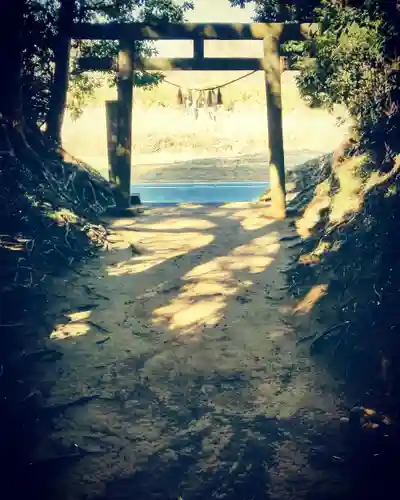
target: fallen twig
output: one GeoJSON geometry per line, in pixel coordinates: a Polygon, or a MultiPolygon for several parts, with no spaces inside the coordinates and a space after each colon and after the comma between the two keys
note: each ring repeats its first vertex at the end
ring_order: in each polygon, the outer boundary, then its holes
{"type": "Polygon", "coordinates": [[[264,298],[266,298],[268,300],[276,302],[282,301],[284,298],[284,296],[276,297],[274,297],[268,294],[264,294],[264,298]]]}
{"type": "Polygon", "coordinates": [[[110,338],[112,337],[108,336],[103,339],[96,341],[96,344],[101,345],[108,341],[109,339],[110,341],[110,338]]]}
{"type": "Polygon", "coordinates": [[[90,320],[88,320],[87,323],[93,326],[99,330],[105,333],[111,333],[110,331],[94,322],[90,320]]]}
{"type": "Polygon", "coordinates": [[[82,285],[83,287],[87,292],[88,293],[96,297],[101,298],[105,300],[110,300],[109,297],[106,296],[94,291],[87,285],[82,285]]]}
{"type": "Polygon", "coordinates": [[[378,291],[377,291],[375,283],[373,285],[374,294],[375,293],[379,300],[378,306],[382,301],[382,298],[378,291]]]}
{"type": "Polygon", "coordinates": [[[293,327],[293,324],[290,322],[286,320],[282,317],[280,317],[280,321],[284,324],[289,327],[293,327]]]}
{"type": "Polygon", "coordinates": [[[339,323],[320,333],[315,333],[302,338],[297,340],[296,344],[299,344],[305,342],[309,340],[314,339],[312,343],[313,344],[322,338],[328,335],[334,331],[341,328],[342,327],[350,324],[350,321],[344,321],[346,322],[339,323]]]}
{"type": "Polygon", "coordinates": [[[342,310],[344,309],[356,300],[354,297],[352,297],[350,298],[338,306],[338,309],[342,310]]]}

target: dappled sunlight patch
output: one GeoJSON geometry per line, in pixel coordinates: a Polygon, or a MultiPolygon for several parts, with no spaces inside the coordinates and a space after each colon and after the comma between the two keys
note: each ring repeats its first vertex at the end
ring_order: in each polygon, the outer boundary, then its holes
{"type": "Polygon", "coordinates": [[[182,216],[178,218],[173,217],[169,218],[163,218],[162,220],[148,224],[138,224],[137,227],[140,231],[152,230],[150,231],[168,230],[172,231],[186,229],[190,230],[193,229],[199,230],[204,229],[212,229],[216,227],[216,225],[208,220],[200,218],[194,217],[186,218],[182,216]]]}
{"type": "Polygon", "coordinates": [[[222,317],[226,302],[223,296],[212,296],[208,298],[192,300],[188,297],[180,297],[173,301],[167,306],[158,309],[153,313],[157,316],[153,321],[155,325],[167,323],[171,330],[180,330],[180,335],[198,333],[200,328],[215,326],[222,317]]]}
{"type": "Polygon", "coordinates": [[[196,278],[204,276],[209,279],[220,280],[231,279],[231,274],[229,270],[224,268],[221,264],[222,256],[213,260],[195,267],[186,274],[185,277],[187,279],[196,278]]]}
{"type": "Polygon", "coordinates": [[[133,258],[132,259],[123,261],[107,269],[107,273],[109,277],[123,276],[129,274],[136,274],[150,269],[165,262],[169,257],[162,258],[158,253],[158,255],[133,258]]]}
{"type": "Polygon", "coordinates": [[[329,251],[332,251],[332,245],[328,242],[319,241],[317,248],[312,251],[312,252],[300,255],[299,260],[299,264],[318,264],[320,261],[322,256],[329,251]]]}
{"type": "Polygon", "coordinates": [[[383,174],[382,175],[379,171],[375,171],[370,173],[370,175],[365,183],[364,188],[365,191],[367,192],[380,184],[387,179],[387,175],[383,174]]]}
{"type": "Polygon", "coordinates": [[[364,192],[363,188],[364,180],[362,173],[362,168],[368,160],[367,154],[366,155],[354,156],[348,159],[335,168],[335,175],[339,182],[339,189],[332,198],[331,205],[331,209],[329,218],[330,222],[336,223],[341,221],[349,214],[358,212],[362,207],[364,200],[364,192]]]}
{"type": "Polygon", "coordinates": [[[212,243],[215,237],[211,234],[195,232],[179,232],[175,233],[169,232],[155,232],[153,233],[139,233],[138,238],[141,243],[140,251],[140,255],[134,255],[136,245],[130,245],[133,250],[133,256],[131,259],[118,262],[108,266],[106,270],[109,276],[121,276],[127,274],[136,274],[148,270],[169,260],[186,255],[192,251],[197,250],[212,243]]]}
{"type": "Polygon", "coordinates": [[[366,195],[372,189],[388,180],[396,168],[396,162],[394,169],[388,174],[383,175],[376,172],[366,175],[365,168],[369,160],[368,155],[364,154],[363,155],[353,156],[338,164],[332,166],[332,173],[329,178],[324,180],[316,187],[314,197],[307,205],[301,218],[297,221],[296,226],[297,232],[302,238],[306,238],[310,236],[326,214],[330,223],[335,225],[341,223],[347,218],[353,214],[359,213],[363,206],[366,195]]]}
{"type": "Polygon", "coordinates": [[[266,218],[265,207],[261,210],[250,210],[248,209],[239,211],[232,214],[230,218],[234,220],[238,220],[243,228],[247,231],[257,230],[265,227],[271,224],[275,220],[266,218]]]}
{"type": "Polygon", "coordinates": [[[174,252],[178,251],[182,253],[188,250],[199,248],[210,243],[215,237],[210,233],[204,232],[194,232],[181,230],[183,231],[171,232],[166,231],[150,233],[143,232],[139,233],[137,239],[144,250],[163,253],[171,251],[174,252]]]}
{"type": "Polygon", "coordinates": [[[312,234],[313,230],[321,220],[322,216],[322,213],[330,207],[330,199],[328,195],[320,196],[316,195],[313,199],[307,206],[302,216],[296,223],[296,227],[297,231],[301,238],[307,238],[312,234]]]}
{"type": "Polygon", "coordinates": [[[180,335],[191,334],[204,327],[215,326],[223,316],[227,303],[228,298],[238,293],[241,288],[251,286],[252,282],[248,279],[241,282],[239,278],[242,273],[256,274],[264,272],[273,261],[275,255],[279,250],[280,246],[277,240],[279,236],[276,231],[252,240],[248,243],[240,246],[226,256],[220,256],[189,271],[182,279],[189,282],[184,285],[177,297],[173,298],[168,304],[153,311],[153,323],[158,324],[167,324],[172,331],[178,330],[180,335]],[[239,277],[236,272],[240,272],[239,277]]]}
{"type": "Polygon", "coordinates": [[[294,308],[294,313],[298,313],[303,314],[309,313],[320,299],[327,294],[328,284],[320,284],[312,287],[307,293],[304,298],[297,302],[294,308]]]}
{"type": "Polygon", "coordinates": [[[67,315],[68,321],[61,324],[57,325],[53,331],[50,335],[50,340],[63,340],[69,338],[76,337],[84,335],[89,332],[90,328],[90,324],[86,321],[90,318],[92,311],[88,310],[89,311],[83,311],[71,313],[67,315]]]}
{"type": "Polygon", "coordinates": [[[233,257],[226,262],[227,267],[232,271],[247,271],[250,273],[254,274],[263,272],[274,260],[272,257],[260,256],[256,256],[248,255],[244,254],[242,259],[238,259],[233,257]]]}
{"type": "MultiPolygon", "coordinates": [[[[394,160],[394,164],[392,169],[388,173],[383,174],[378,171],[371,172],[371,173],[364,186],[364,190],[366,194],[373,189],[391,180],[395,176],[399,174],[400,168],[400,155],[397,155],[394,160]]],[[[387,197],[397,193],[397,187],[394,183],[388,186],[387,197]]]]}
{"type": "Polygon", "coordinates": [[[181,293],[168,304],[153,311],[153,322],[156,324],[168,324],[171,330],[183,329],[180,334],[193,333],[197,329],[204,327],[211,327],[216,325],[222,318],[227,298],[235,294],[239,290],[239,286],[235,281],[229,280],[220,280],[219,275],[213,275],[207,272],[202,280],[202,275],[199,276],[200,280],[195,280],[186,284],[181,289],[181,293]]]}
{"type": "Polygon", "coordinates": [[[313,230],[321,220],[322,213],[330,208],[331,200],[330,196],[331,186],[331,181],[327,179],[318,184],[315,189],[315,193],[313,199],[308,204],[302,215],[296,223],[296,228],[299,235],[303,238],[307,238],[312,234],[313,230]]]}
{"type": "Polygon", "coordinates": [[[52,219],[59,225],[65,225],[70,224],[68,223],[74,224],[78,222],[78,216],[70,210],[68,209],[63,208],[61,209],[47,212],[47,216],[51,219],[52,219]]]}
{"type": "Polygon", "coordinates": [[[204,296],[216,297],[221,296],[226,296],[234,294],[238,290],[237,286],[233,286],[233,282],[222,282],[208,279],[208,276],[203,280],[199,281],[195,281],[188,284],[183,288],[183,295],[187,297],[192,297],[192,298],[204,296]]]}
{"type": "Polygon", "coordinates": [[[280,245],[277,241],[278,237],[278,233],[274,232],[258,238],[254,239],[248,243],[235,248],[229,255],[218,257],[211,261],[194,268],[186,277],[191,278],[198,276],[206,275],[215,279],[233,279],[232,271],[245,270],[253,274],[263,272],[270,265],[273,260],[273,256],[279,251],[280,245]]]}
{"type": "Polygon", "coordinates": [[[273,260],[272,256],[278,253],[280,246],[278,242],[278,232],[273,232],[261,237],[254,239],[248,243],[237,248],[228,256],[221,259],[225,259],[225,266],[232,270],[247,270],[251,273],[258,273],[262,272],[270,265],[273,260]]]}
{"type": "Polygon", "coordinates": [[[312,253],[302,254],[299,258],[299,263],[303,265],[314,265],[320,263],[320,258],[312,253]]]}

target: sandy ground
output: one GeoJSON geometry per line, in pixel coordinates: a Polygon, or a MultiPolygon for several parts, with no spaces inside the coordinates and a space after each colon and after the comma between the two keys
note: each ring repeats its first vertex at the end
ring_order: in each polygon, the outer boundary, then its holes
{"type": "Polygon", "coordinates": [[[185,206],[146,210],[139,218],[112,220],[111,247],[56,284],[57,300],[52,312],[56,325],[47,343],[64,355],[54,364],[41,366],[41,386],[52,386],[47,405],[56,405],[78,399],[78,404],[67,409],[56,419],[54,433],[41,445],[38,459],[54,455],[60,443],[84,451],[87,455],[76,463],[64,468],[62,475],[54,479],[54,498],[71,500],[87,498],[128,499],[206,499],[211,498],[242,499],[315,499],[341,498],[340,492],[345,486],[340,466],[337,422],[341,403],[334,382],[297,346],[287,313],[294,305],[285,295],[285,270],[292,256],[290,248],[295,231],[289,221],[277,222],[265,217],[265,207],[244,203],[217,207],[185,206]],[[87,402],[78,398],[92,396],[87,402]]]}

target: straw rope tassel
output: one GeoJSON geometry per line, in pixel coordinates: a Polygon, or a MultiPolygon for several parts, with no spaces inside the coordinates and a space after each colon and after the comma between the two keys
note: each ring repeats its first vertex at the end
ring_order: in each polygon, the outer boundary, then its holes
{"type": "Polygon", "coordinates": [[[178,91],[177,97],[177,101],[178,105],[183,105],[183,96],[181,88],[179,88],[178,91]]]}
{"type": "Polygon", "coordinates": [[[218,88],[217,93],[217,105],[223,105],[223,102],[221,90],[222,89],[218,88]]]}

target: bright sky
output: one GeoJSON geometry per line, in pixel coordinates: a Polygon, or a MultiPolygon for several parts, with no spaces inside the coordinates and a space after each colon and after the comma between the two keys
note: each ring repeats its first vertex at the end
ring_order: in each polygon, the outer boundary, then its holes
{"type": "Polygon", "coordinates": [[[188,21],[200,23],[207,22],[229,22],[227,23],[241,22],[246,23],[251,22],[251,19],[254,14],[254,9],[253,5],[247,6],[243,9],[236,7],[231,7],[229,0],[194,0],[195,9],[187,14],[188,21]]]}
{"type": "MultiPolygon", "coordinates": [[[[188,22],[199,23],[213,22],[238,23],[250,23],[254,14],[254,8],[253,4],[249,4],[243,9],[236,7],[231,7],[229,0],[193,0],[195,7],[193,11],[189,11],[186,15],[188,22]]],[[[159,52],[159,57],[192,57],[192,45],[190,41],[163,41],[155,44],[159,52]]],[[[223,42],[214,42],[214,46],[217,50],[221,50],[224,45],[223,42]]],[[[208,44],[206,41],[205,48],[205,56],[215,55],[208,53],[208,44]]],[[[243,49],[247,52],[248,48],[243,45],[243,49]]],[[[177,1],[178,4],[183,2],[177,1]]],[[[209,45],[212,53],[211,45],[209,45]]]]}

